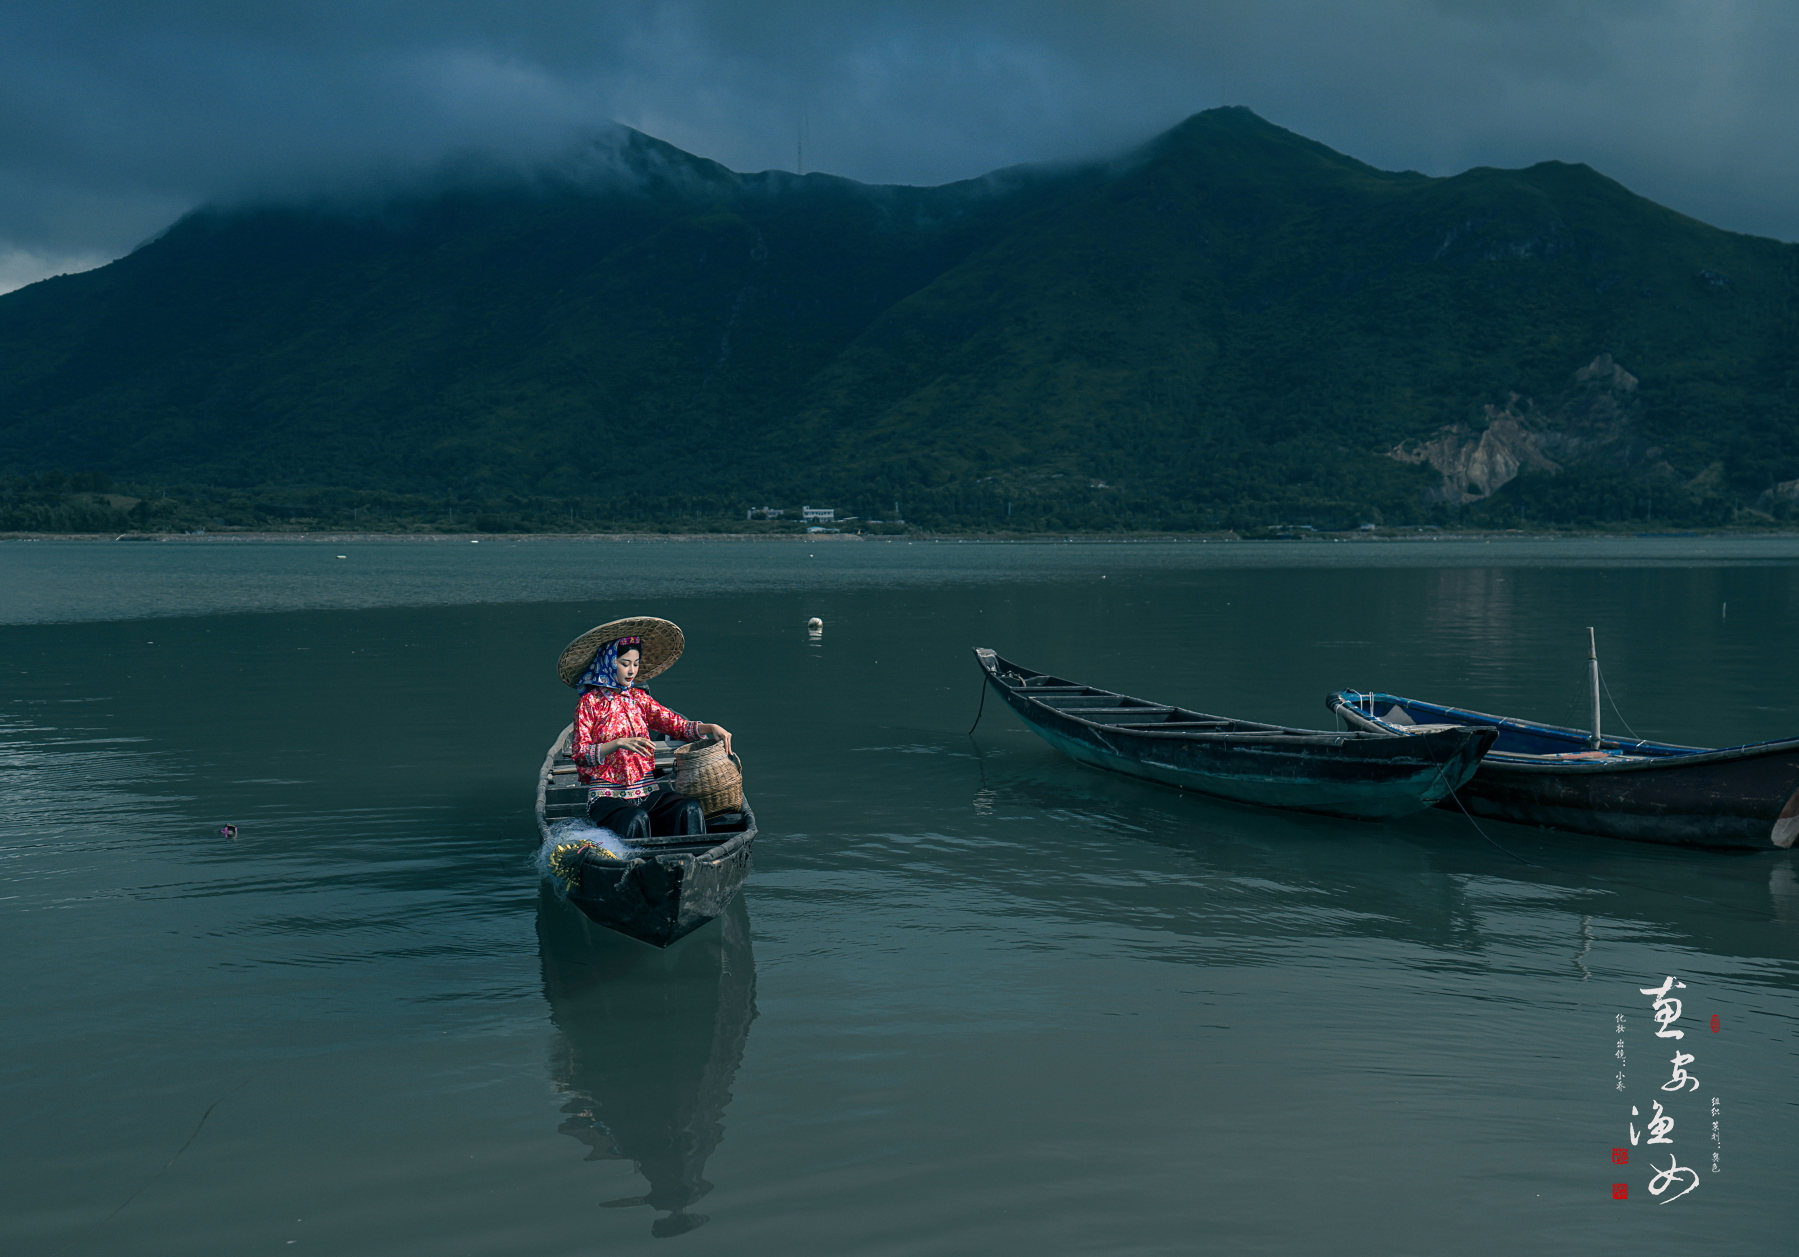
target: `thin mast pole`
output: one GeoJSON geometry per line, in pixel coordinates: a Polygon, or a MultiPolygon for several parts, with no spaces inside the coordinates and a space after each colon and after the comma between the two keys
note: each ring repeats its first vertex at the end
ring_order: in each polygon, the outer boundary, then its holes
{"type": "Polygon", "coordinates": [[[1592,733],[1588,740],[1589,749],[1599,750],[1602,743],[1599,670],[1596,651],[1596,637],[1593,629],[1590,625],[1589,630],[1589,666],[1591,693],[1591,721],[1592,733]]]}

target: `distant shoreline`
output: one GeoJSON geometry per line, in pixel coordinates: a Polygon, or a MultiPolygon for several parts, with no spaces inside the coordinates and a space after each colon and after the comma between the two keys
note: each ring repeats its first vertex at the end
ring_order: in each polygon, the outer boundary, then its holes
{"type": "Polygon", "coordinates": [[[222,542],[355,543],[383,542],[456,543],[584,542],[589,543],[734,543],[774,541],[805,544],[904,540],[910,542],[975,542],[991,544],[1082,544],[1337,543],[1383,544],[1440,541],[1557,541],[1599,539],[1775,539],[1799,537],[1799,530],[1744,529],[1629,532],[1598,529],[1548,532],[1419,530],[1407,528],[1372,532],[1306,533],[1278,536],[1242,536],[1235,533],[1090,533],[1068,532],[1029,534],[975,532],[888,534],[842,532],[815,534],[773,533],[571,533],[567,532],[431,533],[337,531],[228,531],[149,533],[62,533],[0,532],[0,542],[51,541],[216,543],[222,542]]]}

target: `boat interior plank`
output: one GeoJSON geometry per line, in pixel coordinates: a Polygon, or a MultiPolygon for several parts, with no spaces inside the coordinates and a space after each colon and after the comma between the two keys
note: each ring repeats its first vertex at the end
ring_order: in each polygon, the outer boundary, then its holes
{"type": "Polygon", "coordinates": [[[1206,729],[1217,730],[1227,730],[1235,727],[1236,722],[1227,720],[1214,720],[1184,721],[1171,720],[1158,722],[1120,722],[1111,727],[1136,731],[1190,731],[1206,729]]]}

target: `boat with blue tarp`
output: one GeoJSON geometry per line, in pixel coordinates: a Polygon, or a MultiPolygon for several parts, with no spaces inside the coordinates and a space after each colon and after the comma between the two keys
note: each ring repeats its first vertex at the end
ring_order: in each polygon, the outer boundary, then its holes
{"type": "Polygon", "coordinates": [[[1464,807],[1471,815],[1588,834],[1667,844],[1730,848],[1791,848],[1799,834],[1799,738],[1708,748],[1606,736],[1600,730],[1595,696],[1593,730],[1583,730],[1500,716],[1374,691],[1346,690],[1331,694],[1325,702],[1351,729],[1374,733],[1432,737],[1457,728],[1489,730],[1497,735],[1471,779],[1438,806],[1464,807]]]}

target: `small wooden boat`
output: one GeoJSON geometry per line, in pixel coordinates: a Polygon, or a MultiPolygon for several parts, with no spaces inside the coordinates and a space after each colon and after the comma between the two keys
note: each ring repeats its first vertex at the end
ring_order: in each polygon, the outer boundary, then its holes
{"type": "Polygon", "coordinates": [[[1799,738],[1712,749],[1602,736],[1593,732],[1492,715],[1382,693],[1348,690],[1329,695],[1326,705],[1353,728],[1370,732],[1430,735],[1451,728],[1490,729],[1498,735],[1471,780],[1457,791],[1462,805],[1473,815],[1601,836],[1680,845],[1743,848],[1791,847],[1799,833],[1799,738]]]}
{"type": "MultiPolygon", "coordinates": [[[[563,833],[557,846],[556,822],[587,816],[587,793],[568,754],[573,724],[560,733],[542,763],[535,814],[545,844],[547,873],[561,885],[569,902],[598,924],[662,948],[675,942],[723,913],[748,878],[757,829],[754,814],[745,798],[741,810],[708,817],[706,835],[645,839],[616,854],[592,844],[580,847],[581,833],[563,833]]],[[[672,772],[674,743],[655,738],[658,777],[672,772]]]]}
{"type": "Polygon", "coordinates": [[[1387,819],[1419,811],[1443,799],[1469,777],[1495,736],[1490,730],[1451,729],[1413,739],[1391,734],[1310,730],[1229,719],[1128,697],[1023,668],[982,647],[975,652],[989,684],[1033,730],[1055,747],[1082,763],[1235,801],[1359,819],[1387,819]]]}

